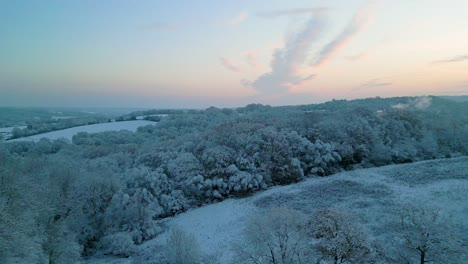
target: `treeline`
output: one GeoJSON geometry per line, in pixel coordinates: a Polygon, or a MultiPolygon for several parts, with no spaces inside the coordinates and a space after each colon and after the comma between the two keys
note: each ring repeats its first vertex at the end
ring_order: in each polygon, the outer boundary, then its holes
{"type": "Polygon", "coordinates": [[[176,112],[162,119],[160,123],[139,128],[136,134],[126,131],[91,134],[81,133],[74,136],[71,144],[64,141],[15,142],[0,145],[0,175],[1,245],[0,261],[13,262],[27,258],[28,262],[54,258],[53,263],[69,262],[76,257],[94,255],[97,251],[120,256],[128,256],[133,246],[159,235],[158,220],[198,206],[232,197],[244,196],[274,185],[289,184],[310,176],[324,176],[344,170],[468,154],[468,104],[448,101],[435,97],[426,97],[422,105],[419,98],[370,99],[355,101],[334,101],[318,105],[287,107],[273,107],[255,104],[236,109],[220,109],[212,107],[202,111],[176,112]],[[28,250],[11,249],[18,244],[28,250]]]}

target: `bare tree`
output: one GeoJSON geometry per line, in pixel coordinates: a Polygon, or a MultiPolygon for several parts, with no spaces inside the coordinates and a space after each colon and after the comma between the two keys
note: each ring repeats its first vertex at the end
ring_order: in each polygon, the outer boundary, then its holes
{"type": "Polygon", "coordinates": [[[265,212],[254,214],[248,219],[244,233],[245,240],[242,245],[237,243],[234,247],[236,254],[235,259],[236,263],[244,263],[261,264],[265,263],[278,264],[305,263],[310,263],[311,257],[311,250],[308,244],[306,228],[306,217],[301,212],[286,208],[273,208],[265,212]]]}
{"type": "Polygon", "coordinates": [[[352,223],[350,216],[340,212],[332,210],[322,210],[315,213],[310,224],[311,236],[319,241],[313,245],[320,255],[318,262],[319,263],[323,260],[331,260],[334,264],[347,262],[352,263],[372,263],[373,260],[372,255],[373,252],[370,241],[364,231],[352,223]]]}
{"type": "Polygon", "coordinates": [[[167,240],[167,244],[166,255],[167,259],[170,264],[195,264],[200,262],[200,258],[201,256],[200,252],[200,248],[195,236],[179,228],[173,228],[171,231],[167,240]]]}
{"type": "Polygon", "coordinates": [[[457,263],[457,257],[460,253],[461,248],[457,233],[456,235],[450,227],[450,219],[444,219],[440,210],[423,206],[405,205],[400,215],[400,223],[403,243],[405,248],[418,254],[420,264],[434,261],[448,263],[457,263]]]}

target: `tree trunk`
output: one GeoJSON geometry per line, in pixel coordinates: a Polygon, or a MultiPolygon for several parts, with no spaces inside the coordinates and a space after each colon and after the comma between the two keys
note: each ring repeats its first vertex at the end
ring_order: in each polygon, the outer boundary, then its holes
{"type": "Polygon", "coordinates": [[[420,258],[420,264],[424,264],[425,262],[425,252],[423,251],[421,251],[420,258]]]}

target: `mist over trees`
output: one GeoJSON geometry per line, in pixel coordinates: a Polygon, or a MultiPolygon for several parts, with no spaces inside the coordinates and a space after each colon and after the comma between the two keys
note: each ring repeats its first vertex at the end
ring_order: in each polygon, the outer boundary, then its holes
{"type": "MultiPolygon", "coordinates": [[[[71,263],[80,258],[100,254],[106,254],[124,257],[131,255],[134,246],[157,236],[161,231],[159,220],[169,217],[195,207],[233,197],[242,197],[275,185],[290,184],[311,176],[325,176],[345,170],[410,162],[429,159],[468,155],[468,104],[448,101],[437,97],[428,97],[429,103],[423,104],[416,98],[371,99],[348,101],[334,101],[316,105],[277,107],[254,104],[235,109],[220,109],[212,107],[205,110],[175,111],[155,125],[140,127],[136,133],[126,131],[91,134],[81,133],[74,136],[72,141],[43,139],[38,142],[13,142],[0,144],[0,262],[5,263],[71,263]]],[[[320,242],[315,246],[325,259],[347,261],[370,254],[369,243],[359,228],[353,226],[338,213],[320,212],[313,220],[315,229],[308,233],[320,242]],[[325,232],[327,225],[336,222],[340,223],[339,233],[357,240],[339,246],[361,249],[357,252],[330,246],[336,238],[325,232]]],[[[296,253],[273,251],[268,257],[277,259],[277,253],[293,260],[296,253]]],[[[411,230],[417,223],[405,215],[403,226],[411,230]]],[[[414,241],[407,241],[408,247],[421,251],[414,241]]],[[[258,245],[257,255],[265,250],[265,245],[258,245]]],[[[293,232],[295,239],[303,239],[289,228],[285,233],[293,232]]],[[[290,228],[300,228],[303,223],[293,223],[290,228]]],[[[174,232],[174,239],[183,235],[174,232]]]]}

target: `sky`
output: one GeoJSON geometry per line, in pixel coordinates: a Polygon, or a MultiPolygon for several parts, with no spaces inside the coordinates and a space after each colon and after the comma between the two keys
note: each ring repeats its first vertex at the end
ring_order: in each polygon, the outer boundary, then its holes
{"type": "Polygon", "coordinates": [[[276,105],[309,104],[331,100],[376,97],[439,95],[468,95],[468,0],[352,0],[340,1],[288,0],[201,0],[197,1],[131,0],[96,1],[92,0],[34,0],[26,1],[0,0],[0,106],[120,107],[171,108],[235,107],[253,103],[276,105]]]}

